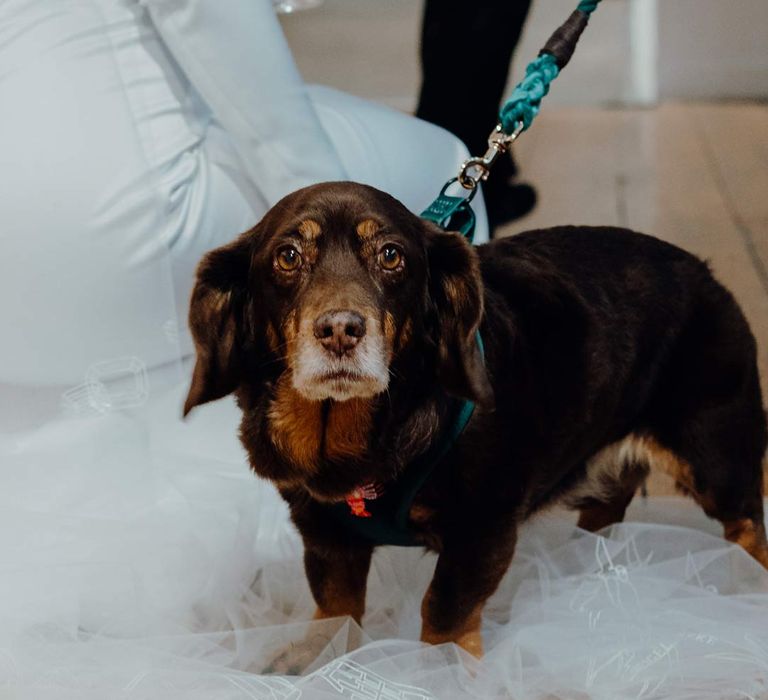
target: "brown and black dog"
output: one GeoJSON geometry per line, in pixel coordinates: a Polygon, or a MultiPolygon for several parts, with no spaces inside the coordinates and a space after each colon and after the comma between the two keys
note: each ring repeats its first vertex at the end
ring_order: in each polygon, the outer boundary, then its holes
{"type": "Polygon", "coordinates": [[[725,535],[768,567],[768,550],[763,522],[762,469],[766,433],[753,336],[735,301],[698,258],[655,238],[616,228],[563,227],[526,233],[478,247],[415,216],[391,196],[358,183],[327,183],[306,188],[284,198],[254,228],[227,245],[209,253],[200,264],[189,317],[198,357],[185,410],[234,392],[243,412],[241,438],[256,473],[273,481],[287,502],[305,545],[305,570],[321,617],[348,615],[361,621],[373,542],[334,516],[333,508],[367,483],[389,489],[408,476],[410,465],[444,438],[465,398],[477,403],[468,426],[434,467],[408,508],[414,540],[440,553],[434,575],[422,605],[422,640],[435,643],[453,641],[479,656],[481,610],[512,561],[518,524],[545,506],[561,501],[580,509],[580,526],[594,531],[619,520],[651,465],[667,470],[725,530],[725,535]],[[485,345],[484,357],[475,339],[478,328],[485,345]]]}

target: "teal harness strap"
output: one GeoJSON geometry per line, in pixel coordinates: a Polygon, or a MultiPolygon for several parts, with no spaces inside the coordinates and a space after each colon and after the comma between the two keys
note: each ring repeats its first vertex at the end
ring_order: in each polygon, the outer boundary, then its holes
{"type": "Polygon", "coordinates": [[[476,218],[470,204],[474,195],[474,191],[468,196],[456,196],[447,194],[447,190],[457,179],[452,179],[444,185],[438,196],[420,216],[424,219],[431,221],[445,230],[457,231],[473,243],[476,218]]]}
{"type": "MultiPolygon", "coordinates": [[[[427,466],[411,479],[404,493],[395,517],[396,522],[404,529],[408,530],[408,520],[412,503],[416,495],[433,469],[447,454],[463,433],[469,422],[474,412],[475,406],[474,402],[467,400],[463,400],[455,420],[446,436],[439,442],[436,448],[432,450],[427,466]]],[[[476,331],[476,342],[482,356],[484,357],[484,346],[480,332],[476,331]]]]}

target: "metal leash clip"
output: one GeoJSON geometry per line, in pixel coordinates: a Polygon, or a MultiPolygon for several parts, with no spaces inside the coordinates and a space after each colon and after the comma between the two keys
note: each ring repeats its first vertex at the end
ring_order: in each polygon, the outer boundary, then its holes
{"type": "Polygon", "coordinates": [[[500,155],[506,152],[513,142],[517,139],[524,129],[523,122],[518,122],[512,134],[506,134],[502,129],[502,125],[498,124],[488,138],[488,149],[483,156],[472,157],[466,160],[462,165],[457,179],[464,188],[470,190],[475,190],[479,183],[487,180],[491,168],[500,155]]]}

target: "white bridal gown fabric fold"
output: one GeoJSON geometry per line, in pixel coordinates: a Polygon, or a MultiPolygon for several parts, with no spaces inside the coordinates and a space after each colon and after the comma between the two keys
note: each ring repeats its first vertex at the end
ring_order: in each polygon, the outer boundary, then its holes
{"type": "Polygon", "coordinates": [[[488,605],[483,628],[487,655],[479,662],[452,645],[431,647],[419,644],[419,606],[436,560],[418,550],[385,548],[375,554],[362,629],[346,619],[310,622],[314,607],[303,573],[301,545],[275,489],[252,476],[236,436],[239,413],[230,398],[199,408],[186,423],[179,419],[189,374],[189,341],[183,320],[194,266],[203,252],[245,230],[285,191],[316,180],[349,177],[389,190],[416,211],[425,206],[465,154],[461,144],[441,130],[334,90],[302,87],[265,1],[8,0],[0,5],[0,524],[0,696],[22,700],[233,700],[490,698],[608,700],[635,699],[728,700],[768,696],[768,574],[738,547],[726,543],[695,507],[679,499],[635,504],[628,523],[597,536],[578,531],[567,517],[553,512],[524,526],[514,564],[488,605]],[[280,127],[284,106],[302,152],[286,151],[280,127]],[[288,648],[291,665],[283,668],[275,659],[288,648]]]}
{"type": "MultiPolygon", "coordinates": [[[[217,3],[189,0],[39,0],[9,0],[0,6],[0,275],[0,316],[9,329],[0,350],[0,383],[46,385],[79,382],[93,361],[136,353],[151,367],[173,361],[192,350],[185,319],[195,266],[205,251],[227,242],[256,223],[280,197],[309,183],[347,178],[371,184],[393,194],[416,212],[427,206],[468,153],[461,142],[443,130],[387,108],[326,88],[307,88],[299,78],[268,0],[241,0],[217,3]],[[179,343],[154,342],[161,325],[174,329],[179,343]],[[172,313],[161,307],[167,302],[176,305],[172,313]]],[[[478,240],[487,240],[487,222],[480,202],[478,240]]]]}

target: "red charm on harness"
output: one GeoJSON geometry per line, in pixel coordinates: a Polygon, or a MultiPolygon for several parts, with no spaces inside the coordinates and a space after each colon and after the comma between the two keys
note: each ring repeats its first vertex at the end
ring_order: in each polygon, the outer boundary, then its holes
{"type": "Polygon", "coordinates": [[[365,500],[374,500],[381,496],[383,492],[383,488],[379,485],[374,483],[370,483],[359,487],[352,491],[345,499],[350,508],[352,515],[366,518],[373,516],[366,508],[365,500]]]}

